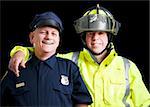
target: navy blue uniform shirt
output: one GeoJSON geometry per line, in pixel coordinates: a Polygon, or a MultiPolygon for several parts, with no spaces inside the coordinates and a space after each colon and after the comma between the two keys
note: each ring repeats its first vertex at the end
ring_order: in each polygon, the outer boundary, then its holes
{"type": "Polygon", "coordinates": [[[80,75],[78,67],[71,61],[66,59],[59,58],[54,55],[45,61],[41,61],[34,56],[33,57],[30,61],[29,60],[25,69],[21,69],[20,76],[16,77],[12,71],[8,71],[7,75],[6,76],[2,81],[1,85],[2,91],[1,89],[2,95],[2,105],[23,106],[39,106],[60,107],[71,107],[75,105],[73,104],[78,104],[82,103],[91,104],[92,100],[90,95],[80,75]]]}

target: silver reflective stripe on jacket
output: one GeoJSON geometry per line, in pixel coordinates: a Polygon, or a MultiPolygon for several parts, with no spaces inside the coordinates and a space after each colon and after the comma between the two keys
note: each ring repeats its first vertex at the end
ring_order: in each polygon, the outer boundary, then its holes
{"type": "Polygon", "coordinates": [[[129,60],[123,57],[124,65],[125,69],[125,73],[126,87],[125,94],[123,100],[122,100],[125,105],[125,107],[130,107],[130,106],[126,101],[130,91],[129,77],[129,73],[127,72],[129,72],[130,64],[129,60]]]}
{"type": "MultiPolygon", "coordinates": [[[[123,57],[122,57],[124,62],[125,72],[125,73],[126,87],[125,94],[122,100],[125,105],[125,107],[130,107],[130,106],[126,101],[130,91],[129,77],[128,71],[129,73],[130,64],[129,60],[123,57]]],[[[73,52],[72,61],[77,64],[78,64],[78,60],[79,54],[80,53],[78,50],[77,52],[73,52]]]]}
{"type": "Polygon", "coordinates": [[[78,60],[79,54],[81,52],[77,51],[75,52],[73,52],[72,61],[76,64],[78,64],[78,60]]]}

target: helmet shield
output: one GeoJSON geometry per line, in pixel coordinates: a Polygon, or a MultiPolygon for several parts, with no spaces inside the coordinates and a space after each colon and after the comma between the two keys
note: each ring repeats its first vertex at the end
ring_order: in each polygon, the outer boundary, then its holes
{"type": "Polygon", "coordinates": [[[114,19],[112,15],[109,11],[102,7],[101,8],[97,7],[97,9],[90,10],[85,13],[82,17],[74,21],[74,26],[77,33],[81,33],[89,31],[101,31],[108,32],[114,35],[117,35],[119,28],[122,25],[119,22],[114,19]]]}

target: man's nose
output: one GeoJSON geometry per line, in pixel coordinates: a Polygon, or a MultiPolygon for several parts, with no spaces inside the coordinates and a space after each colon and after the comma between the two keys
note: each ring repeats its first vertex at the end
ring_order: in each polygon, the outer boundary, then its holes
{"type": "Polygon", "coordinates": [[[49,33],[48,32],[45,36],[45,39],[48,40],[52,38],[52,35],[49,33]]]}
{"type": "Polygon", "coordinates": [[[92,39],[95,40],[97,40],[99,36],[98,37],[98,33],[93,33],[92,39]]]}

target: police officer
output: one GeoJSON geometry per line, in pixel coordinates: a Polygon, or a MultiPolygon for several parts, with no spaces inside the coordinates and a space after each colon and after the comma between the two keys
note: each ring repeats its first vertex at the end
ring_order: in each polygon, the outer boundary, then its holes
{"type": "MultiPolygon", "coordinates": [[[[84,49],[79,52],[73,52],[63,55],[59,54],[58,56],[70,59],[77,63],[80,69],[80,72],[85,83],[92,96],[93,102],[90,107],[146,107],[150,106],[150,94],[146,88],[139,70],[135,64],[130,60],[118,55],[115,50],[113,44],[113,37],[117,35],[121,24],[115,20],[112,14],[106,9],[98,5],[89,9],[82,17],[75,21],[74,25],[77,33],[81,34],[81,38],[84,45],[84,49]]],[[[25,54],[26,58],[29,55],[28,48],[18,46],[11,51],[11,55],[14,55],[10,62],[10,67],[17,75],[19,71],[17,68],[20,63],[24,66],[23,60],[25,54]],[[16,56],[20,55],[20,57],[16,56]]]]}
{"type": "Polygon", "coordinates": [[[29,35],[31,44],[33,44],[35,53],[31,59],[27,62],[27,65],[25,69],[21,69],[20,77],[16,77],[13,72],[8,71],[7,75],[6,75],[2,81],[1,85],[2,91],[2,105],[21,106],[26,106],[55,107],[73,107],[71,106],[86,107],[92,103],[92,99],[83,81],[79,72],[79,70],[76,64],[75,65],[72,61],[65,59],[59,58],[55,56],[56,50],[59,44],[60,38],[59,34],[60,35],[63,29],[62,23],[58,16],[52,12],[44,12],[46,13],[37,14],[33,20],[30,25],[30,29],[31,31],[29,35]]]}

